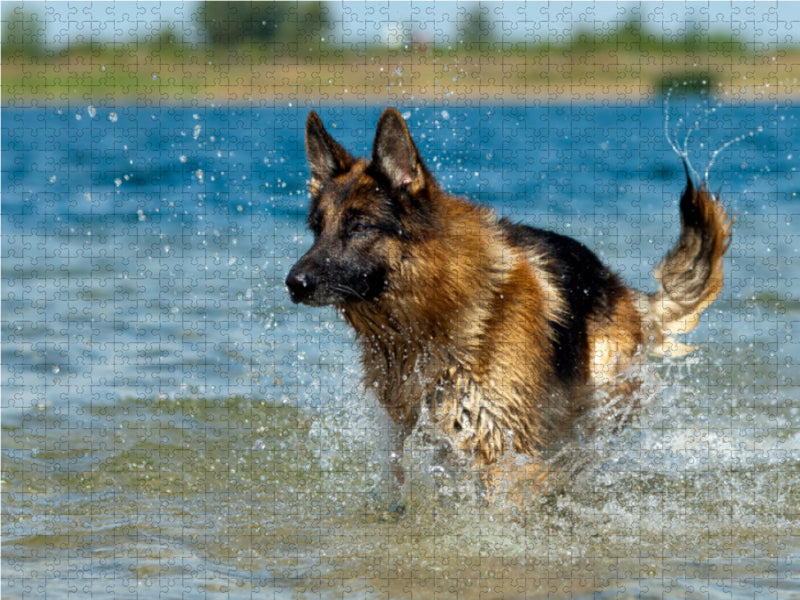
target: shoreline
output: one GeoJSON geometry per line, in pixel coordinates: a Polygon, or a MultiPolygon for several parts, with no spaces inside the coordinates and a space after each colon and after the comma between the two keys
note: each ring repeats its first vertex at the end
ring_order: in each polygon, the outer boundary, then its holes
{"type": "Polygon", "coordinates": [[[319,58],[299,57],[218,57],[217,61],[194,56],[136,55],[82,55],[48,59],[4,59],[2,66],[2,106],[133,103],[144,105],[273,104],[407,104],[448,105],[602,102],[626,104],[662,98],[669,86],[676,85],[677,94],[702,92],[716,98],[738,101],[776,101],[800,98],[800,53],[780,51],[757,56],[676,56],[655,54],[570,56],[554,54],[500,54],[445,56],[408,54],[319,58]]]}
{"type": "MultiPolygon", "coordinates": [[[[202,94],[191,95],[187,93],[153,94],[143,95],[109,94],[93,95],[77,94],[57,97],[36,95],[13,96],[7,92],[0,94],[0,107],[5,108],[28,108],[54,106],[92,105],[97,107],[134,104],[142,106],[222,106],[226,105],[283,106],[323,106],[327,105],[350,106],[386,105],[403,106],[438,106],[447,107],[489,105],[523,106],[530,105],[552,105],[580,103],[624,106],[663,101],[666,96],[660,93],[639,91],[626,87],[604,89],[574,87],[569,90],[538,91],[522,94],[499,88],[484,88],[477,92],[449,92],[445,94],[415,93],[371,93],[359,95],[322,88],[315,92],[268,94],[251,94],[249,90],[224,88],[204,90],[202,94]]],[[[747,88],[709,95],[718,101],[760,104],[766,102],[788,102],[800,99],[800,86],[785,90],[770,89],[753,91],[747,88]]],[[[683,93],[672,97],[683,97],[683,93]]]]}

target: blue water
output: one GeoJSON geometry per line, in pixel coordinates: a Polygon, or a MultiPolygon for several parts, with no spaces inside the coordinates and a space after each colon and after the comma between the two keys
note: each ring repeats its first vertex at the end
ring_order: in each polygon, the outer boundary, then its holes
{"type": "MultiPolygon", "coordinates": [[[[474,575],[483,582],[521,576],[545,583],[554,572],[532,558],[543,552],[568,573],[579,555],[593,591],[617,598],[617,589],[710,589],[697,597],[773,597],[800,592],[800,535],[796,509],[800,484],[800,416],[798,412],[800,293],[799,111],[791,105],[688,98],[672,101],[667,130],[681,143],[696,121],[686,147],[700,174],[716,149],[735,136],[744,138],[717,156],[709,181],[737,215],[723,293],[687,341],[701,347],[694,357],[659,367],[664,388],[632,431],[604,440],[596,472],[580,490],[557,498],[558,511],[535,502],[541,522],[582,532],[557,546],[529,548],[533,534],[525,518],[500,526],[496,522],[517,509],[496,507],[488,518],[473,497],[464,502],[478,515],[460,534],[440,529],[467,510],[449,495],[438,518],[406,497],[410,512],[397,523],[380,519],[386,481],[378,455],[380,408],[361,388],[352,335],[332,310],[291,305],[282,282],[289,268],[312,242],[304,224],[307,202],[303,132],[308,106],[229,107],[59,106],[2,110],[2,348],[4,596],[68,595],[71,582],[102,598],[103,581],[121,598],[146,582],[165,589],[184,581],[184,596],[305,593],[302,582],[314,579],[318,596],[335,597],[344,581],[362,597],[385,597],[370,570],[401,579],[392,561],[374,566],[365,536],[378,528],[398,557],[419,553],[429,559],[402,563],[429,593],[439,571],[466,582],[460,557],[476,542],[475,556],[492,556],[484,534],[515,558],[508,574],[474,575]],[[209,479],[184,474],[211,462],[232,464],[248,462],[252,478],[209,507],[209,479]],[[269,411],[287,406],[308,425],[289,436],[291,450],[279,464],[265,456],[286,415],[269,411]],[[156,480],[191,478],[180,495],[134,476],[141,456],[157,460],[156,480]],[[599,576],[633,542],[655,563],[631,559],[616,581],[599,576]],[[140,573],[137,547],[178,547],[140,573]],[[122,526],[151,537],[124,550],[114,549],[122,526]],[[368,504],[332,509],[343,485],[368,504]],[[253,500],[275,496],[275,487],[307,490],[284,502],[253,500]],[[293,518],[293,534],[317,537],[317,542],[277,542],[293,518]],[[260,547],[261,557],[241,566],[241,545],[260,547]],[[114,506],[126,493],[140,499],[114,519],[114,506]],[[216,541],[192,545],[185,536],[204,535],[214,522],[216,541]],[[164,562],[191,555],[191,568],[166,570],[164,562]],[[54,533],[53,514],[75,516],[54,533]],[[342,557],[343,565],[324,566],[321,555],[342,557]],[[196,511],[190,524],[177,508],[185,504],[196,511]],[[96,564],[86,556],[100,547],[107,557],[96,564]],[[208,584],[208,579],[229,581],[226,593],[208,584]],[[420,534],[416,543],[401,536],[409,526],[420,534]],[[283,472],[282,479],[265,479],[261,469],[283,472]],[[212,431],[225,446],[212,446],[204,434],[212,431]],[[651,525],[662,519],[677,538],[651,525]],[[320,476],[310,488],[305,478],[310,469],[320,476]],[[608,548],[592,546],[599,535],[610,541],[608,548]],[[110,470],[110,482],[87,476],[110,470]],[[320,523],[320,511],[343,521],[320,523]],[[186,572],[207,574],[202,586],[186,572]],[[306,556],[288,566],[278,558],[306,556]],[[181,421],[173,411],[191,404],[181,421]],[[444,545],[424,540],[437,532],[444,545]],[[355,541],[337,538],[343,527],[355,541]],[[509,551],[502,539],[521,543],[509,551]],[[614,489],[626,489],[628,505],[614,489]]],[[[652,268],[672,245],[679,229],[677,202],[684,183],[682,165],[665,138],[665,108],[661,100],[641,104],[401,107],[426,163],[447,190],[493,207],[499,214],[572,235],[593,249],[635,288],[653,290],[652,268]]],[[[316,107],[331,134],[356,155],[368,155],[381,106],[316,107]]],[[[585,579],[567,584],[577,598],[584,592],[585,579]]]]}

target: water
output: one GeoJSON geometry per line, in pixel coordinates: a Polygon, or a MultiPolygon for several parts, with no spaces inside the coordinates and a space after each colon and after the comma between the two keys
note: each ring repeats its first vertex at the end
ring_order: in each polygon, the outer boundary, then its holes
{"type": "MultiPolygon", "coordinates": [[[[648,401],[640,417],[622,432],[605,431],[570,444],[559,458],[566,474],[545,491],[524,482],[485,497],[472,474],[441,463],[423,430],[408,441],[405,463],[410,476],[400,495],[391,490],[383,458],[386,421],[377,401],[361,389],[352,334],[332,310],[291,305],[282,283],[287,270],[312,242],[304,224],[307,201],[302,127],[309,107],[190,107],[80,106],[3,109],[2,253],[3,597],[324,598],[446,597],[753,598],[800,597],[800,427],[796,330],[800,321],[800,203],[794,149],[800,139],[796,108],[725,100],[714,106],[672,99],[670,127],[701,120],[688,145],[699,174],[727,139],[744,138],[717,156],[709,178],[737,215],[723,293],[686,341],[700,347],[692,356],[655,364],[648,401]],[[386,510],[400,499],[405,511],[386,510]]],[[[651,269],[676,238],[683,169],[665,137],[662,104],[618,106],[558,105],[403,108],[426,162],[447,189],[488,204],[504,215],[573,235],[594,249],[633,286],[652,291],[651,269]]],[[[367,155],[381,106],[315,107],[334,136],[356,154],[367,155]]],[[[525,457],[508,456],[510,471],[525,457]]]]}

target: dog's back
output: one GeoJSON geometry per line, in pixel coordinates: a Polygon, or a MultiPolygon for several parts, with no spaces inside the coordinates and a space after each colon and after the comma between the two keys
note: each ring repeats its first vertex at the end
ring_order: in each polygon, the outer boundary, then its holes
{"type": "Polygon", "coordinates": [[[635,307],[635,297],[618,276],[602,263],[595,254],[578,241],[556,233],[510,222],[504,219],[500,223],[508,233],[510,242],[526,249],[532,263],[542,264],[542,274],[548,281],[546,293],[558,296],[562,305],[563,317],[553,323],[554,366],[557,376],[567,384],[603,380],[607,377],[601,368],[599,372],[595,352],[598,337],[615,338],[618,346],[626,348],[627,359],[642,342],[639,314],[635,307]],[[607,329],[615,323],[613,332],[607,329]]]}

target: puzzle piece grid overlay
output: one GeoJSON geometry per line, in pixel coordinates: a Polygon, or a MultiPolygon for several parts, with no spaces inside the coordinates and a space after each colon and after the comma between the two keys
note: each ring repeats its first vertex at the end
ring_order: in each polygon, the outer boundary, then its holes
{"type": "MultiPolygon", "coordinates": [[[[682,39],[672,22],[727,23],[729,48],[712,47],[708,72],[728,75],[714,95],[674,93],[666,109],[652,69],[671,76],[693,66],[662,41],[663,55],[567,51],[560,37],[589,24],[602,31],[597,5],[455,4],[445,13],[428,4],[329,5],[338,38],[362,50],[355,56],[328,44],[307,55],[308,33],[267,43],[275,57],[265,61],[257,45],[217,54],[172,49],[164,26],[198,27],[187,3],[142,3],[138,16],[110,5],[104,16],[80,3],[26,4],[40,15],[3,7],[4,26],[20,14],[26,28],[45,20],[44,56],[6,52],[15,38],[4,34],[2,160],[3,595],[10,597],[323,597],[790,597],[798,591],[798,435],[796,400],[797,181],[792,149],[797,140],[790,52],[762,52],[757,31],[775,29],[775,43],[792,30],[776,5],[631,4],[655,24],[648,36],[682,39]],[[594,250],[632,286],[652,291],[651,269],[675,241],[683,171],[663,132],[679,145],[697,121],[688,146],[699,175],[723,143],[742,137],[717,157],[708,177],[737,215],[723,293],[687,341],[700,347],[694,356],[658,365],[653,398],[628,430],[604,433],[576,449],[572,484],[518,506],[510,500],[486,504],[468,474],[441,466],[421,432],[410,440],[403,512],[385,510],[395,500],[384,464],[386,424],[382,409],[363,388],[352,333],[332,310],[292,306],[282,280],[310,244],[303,125],[309,109],[318,111],[337,139],[356,155],[369,156],[377,117],[387,104],[400,108],[430,169],[446,189],[492,207],[500,215],[572,235],[594,250]],[[58,55],[55,49],[82,27],[120,40],[133,31],[140,41],[113,54],[58,55]],[[557,52],[514,54],[517,41],[540,39],[544,29],[557,52]],[[461,37],[469,24],[477,28],[471,47],[461,37]],[[752,55],[732,52],[742,38],[752,55]],[[757,75],[743,84],[738,69],[757,75]]],[[[628,23],[620,10],[605,24],[608,31],[628,23]]]]}

